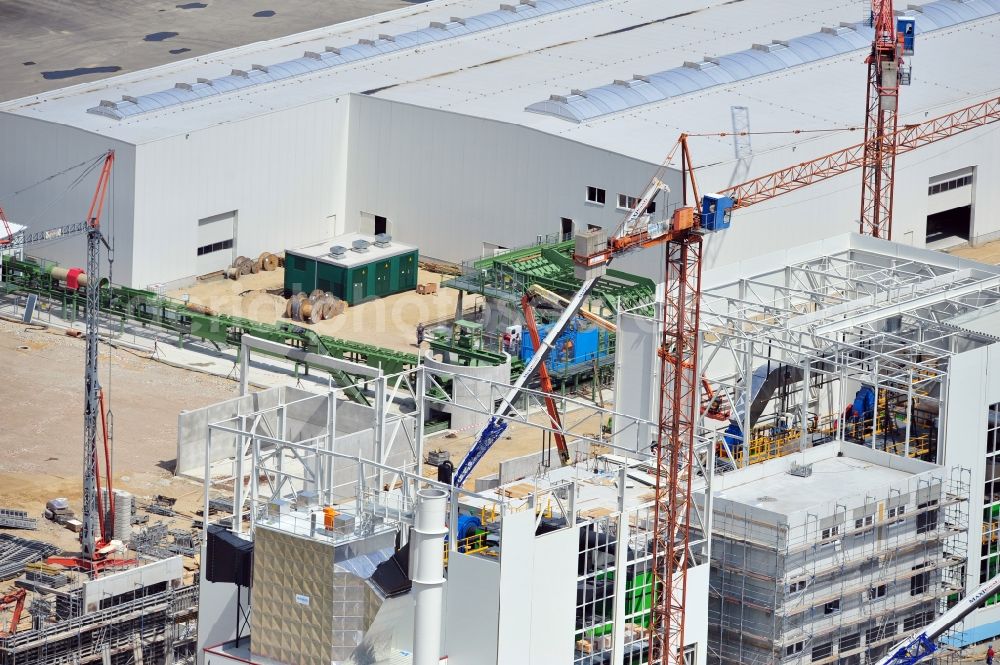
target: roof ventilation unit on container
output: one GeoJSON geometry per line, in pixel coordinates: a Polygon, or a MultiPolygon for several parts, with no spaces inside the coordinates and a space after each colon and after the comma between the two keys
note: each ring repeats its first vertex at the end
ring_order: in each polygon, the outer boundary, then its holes
{"type": "Polygon", "coordinates": [[[370,244],[367,240],[360,239],[352,242],[352,249],[356,252],[363,253],[368,251],[370,244]]]}
{"type": "Polygon", "coordinates": [[[385,247],[389,247],[391,244],[391,236],[387,233],[380,233],[375,236],[374,242],[375,246],[384,248],[385,247]]]}
{"type": "Polygon", "coordinates": [[[341,257],[345,255],[347,251],[346,247],[338,245],[329,247],[329,252],[330,256],[335,257],[341,257]]]}

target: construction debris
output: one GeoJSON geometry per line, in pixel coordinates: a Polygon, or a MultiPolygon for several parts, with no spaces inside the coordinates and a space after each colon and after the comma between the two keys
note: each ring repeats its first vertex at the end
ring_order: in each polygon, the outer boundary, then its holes
{"type": "Polygon", "coordinates": [[[200,534],[191,530],[181,529],[169,529],[164,522],[157,522],[133,534],[129,548],[150,558],[163,559],[178,555],[193,557],[197,555],[200,545],[200,534]]]}
{"type": "Polygon", "coordinates": [[[0,527],[33,530],[37,529],[37,520],[28,516],[27,511],[5,508],[0,508],[0,527]]]}
{"type": "Polygon", "coordinates": [[[176,498],[160,495],[156,495],[151,502],[139,505],[142,509],[149,513],[170,517],[178,515],[172,508],[176,502],[176,498]]]}

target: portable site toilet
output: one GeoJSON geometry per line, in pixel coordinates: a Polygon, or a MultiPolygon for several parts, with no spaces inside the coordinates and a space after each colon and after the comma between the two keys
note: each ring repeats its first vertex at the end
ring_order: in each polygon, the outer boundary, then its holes
{"type": "Polygon", "coordinates": [[[389,295],[415,289],[418,277],[418,250],[411,246],[395,242],[385,233],[373,237],[354,233],[337,237],[331,241],[292,250],[286,250],[284,292],[286,298],[298,292],[309,293],[315,289],[329,292],[353,306],[364,302],[389,295]]]}

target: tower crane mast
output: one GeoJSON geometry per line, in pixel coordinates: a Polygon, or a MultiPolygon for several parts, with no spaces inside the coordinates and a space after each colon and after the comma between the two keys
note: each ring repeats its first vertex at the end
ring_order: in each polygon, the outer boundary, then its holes
{"type": "MultiPolygon", "coordinates": [[[[107,194],[115,152],[110,150],[105,155],[97,186],[86,217],[87,229],[87,257],[86,270],[88,278],[85,288],[85,326],[86,330],[85,361],[84,459],[83,476],[83,525],[81,533],[81,561],[93,563],[97,559],[98,541],[94,528],[95,523],[103,518],[103,511],[98,509],[98,484],[97,435],[98,421],[102,412],[98,370],[98,338],[100,303],[99,299],[100,249],[102,244],[111,250],[100,229],[100,220],[107,194]]],[[[112,503],[109,486],[109,503],[112,503]]]]}
{"type": "MultiPolygon", "coordinates": [[[[100,297],[100,258],[102,245],[110,252],[111,248],[101,231],[100,221],[107,198],[115,155],[112,149],[100,157],[101,169],[85,220],[40,232],[18,232],[20,244],[26,245],[65,238],[85,233],[87,250],[86,270],[82,273],[78,268],[67,271],[75,289],[81,285],[85,290],[84,450],[83,455],[83,496],[80,557],[50,557],[49,562],[94,571],[104,568],[131,565],[131,561],[106,559],[110,538],[106,532],[107,523],[114,521],[111,462],[109,448],[109,423],[105,418],[104,399],[99,380],[98,367],[100,297]],[[100,496],[101,484],[98,455],[98,427],[103,437],[106,481],[108,499],[106,507],[100,496]]],[[[0,246],[12,244],[15,239],[4,217],[5,236],[0,242],[0,246]]]]}
{"type": "Polygon", "coordinates": [[[892,0],[871,0],[871,20],[874,33],[871,50],[865,62],[868,66],[866,104],[865,135],[862,168],[862,184],[860,222],[860,234],[891,239],[895,163],[897,154],[893,138],[898,126],[898,100],[900,84],[909,82],[909,73],[903,69],[904,46],[913,44],[914,19],[900,19],[900,26],[909,32],[905,34],[898,29],[892,0]]]}

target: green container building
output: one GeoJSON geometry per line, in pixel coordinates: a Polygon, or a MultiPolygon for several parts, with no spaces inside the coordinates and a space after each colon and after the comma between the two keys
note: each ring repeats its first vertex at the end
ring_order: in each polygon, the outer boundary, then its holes
{"type": "Polygon", "coordinates": [[[353,306],[367,301],[416,288],[418,273],[418,249],[395,242],[388,235],[382,234],[374,238],[360,234],[347,234],[328,242],[293,250],[286,250],[284,291],[287,298],[298,292],[309,293],[317,288],[329,292],[353,306]]]}

